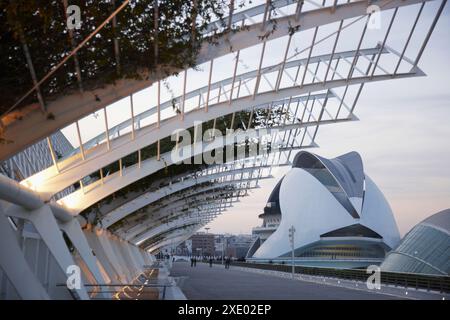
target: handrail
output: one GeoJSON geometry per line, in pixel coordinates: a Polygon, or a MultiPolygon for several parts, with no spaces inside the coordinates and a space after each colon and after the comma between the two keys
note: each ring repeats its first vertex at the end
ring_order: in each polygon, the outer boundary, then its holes
{"type": "MultiPolygon", "coordinates": [[[[397,286],[408,287],[418,289],[432,290],[441,292],[450,293],[450,276],[406,273],[386,271],[381,271],[381,283],[386,284],[391,284],[397,286]]],[[[369,275],[365,269],[342,269],[318,267],[295,266],[295,273],[318,276],[322,276],[353,280],[366,281],[369,275]]],[[[288,263],[283,265],[279,264],[266,264],[258,263],[236,262],[232,262],[232,265],[242,267],[285,272],[292,272],[292,266],[288,263]]]]}

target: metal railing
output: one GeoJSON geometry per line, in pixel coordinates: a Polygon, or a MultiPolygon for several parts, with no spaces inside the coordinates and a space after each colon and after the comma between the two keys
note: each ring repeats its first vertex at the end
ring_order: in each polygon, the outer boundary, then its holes
{"type": "MultiPolygon", "coordinates": [[[[431,275],[406,273],[381,271],[381,283],[389,285],[393,285],[407,288],[424,289],[428,291],[438,291],[442,293],[450,293],[450,276],[431,275]]],[[[365,282],[369,276],[365,269],[342,269],[318,267],[313,267],[295,266],[295,273],[316,276],[320,276],[350,280],[363,281],[365,282]]],[[[292,272],[292,265],[288,264],[264,264],[258,263],[232,262],[232,265],[242,267],[285,272],[292,272]]]]}
{"type": "MultiPolygon", "coordinates": [[[[125,293],[124,289],[127,287],[135,289],[140,289],[139,292],[146,288],[158,288],[158,300],[165,300],[167,287],[172,287],[175,285],[173,283],[167,282],[162,283],[158,281],[154,282],[145,284],[128,284],[124,283],[116,284],[84,284],[84,287],[91,288],[91,290],[87,290],[91,300],[114,300],[113,297],[116,294],[125,293]]],[[[66,287],[68,291],[74,300],[78,300],[80,299],[75,289],[71,289],[67,288],[66,284],[57,284],[56,287],[66,287]]],[[[126,299],[135,300],[139,300],[139,296],[130,296],[126,299]]],[[[131,293],[137,293],[135,292],[128,292],[131,293]]]]}

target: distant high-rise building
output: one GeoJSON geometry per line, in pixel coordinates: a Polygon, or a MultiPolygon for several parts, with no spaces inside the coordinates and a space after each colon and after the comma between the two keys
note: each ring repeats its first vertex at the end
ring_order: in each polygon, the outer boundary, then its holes
{"type": "Polygon", "coordinates": [[[195,234],[189,239],[192,241],[192,255],[199,256],[213,256],[215,253],[215,243],[214,238],[215,238],[214,234],[200,232],[195,234]]]}

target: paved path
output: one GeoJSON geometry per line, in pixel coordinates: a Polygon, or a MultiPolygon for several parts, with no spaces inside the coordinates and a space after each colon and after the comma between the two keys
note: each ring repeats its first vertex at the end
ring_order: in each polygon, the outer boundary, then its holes
{"type": "Polygon", "coordinates": [[[214,265],[210,268],[208,264],[198,263],[196,267],[191,268],[189,262],[174,262],[170,275],[174,277],[187,277],[181,287],[182,290],[188,299],[206,299],[210,300],[219,299],[252,299],[256,300],[273,299],[273,300],[280,299],[286,300],[293,299],[348,299],[352,300],[361,299],[394,299],[397,297],[363,290],[356,290],[328,285],[324,285],[305,281],[282,278],[276,276],[243,271],[238,268],[231,267],[230,269],[226,270],[223,265],[214,265]]]}

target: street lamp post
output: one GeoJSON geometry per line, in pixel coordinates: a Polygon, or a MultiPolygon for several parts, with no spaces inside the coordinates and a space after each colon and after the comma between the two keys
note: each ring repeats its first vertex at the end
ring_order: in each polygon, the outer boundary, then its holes
{"type": "Polygon", "coordinates": [[[225,250],[224,241],[224,237],[222,234],[221,239],[222,253],[221,262],[222,266],[224,263],[224,248],[225,250]]]}
{"type": "Polygon", "coordinates": [[[294,278],[295,269],[294,260],[294,234],[296,230],[295,230],[294,226],[291,226],[289,229],[289,238],[291,246],[291,250],[292,268],[292,278],[294,278]]]}

